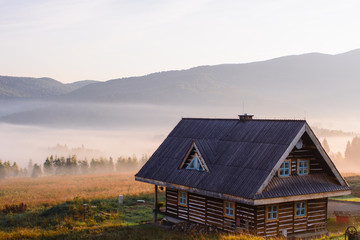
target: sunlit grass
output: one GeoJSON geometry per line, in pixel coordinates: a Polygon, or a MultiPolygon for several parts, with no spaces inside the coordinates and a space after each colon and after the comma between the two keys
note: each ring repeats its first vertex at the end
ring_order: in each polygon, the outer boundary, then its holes
{"type": "Polygon", "coordinates": [[[349,195],[345,196],[342,196],[329,198],[329,199],[334,200],[343,201],[356,202],[360,202],[360,198],[359,197],[351,196],[353,195],[349,195]]]}
{"type": "MultiPolygon", "coordinates": [[[[259,240],[264,238],[242,234],[229,234],[225,233],[204,235],[200,234],[185,234],[168,230],[148,223],[152,221],[153,195],[153,185],[141,183],[134,180],[134,173],[113,173],[111,174],[81,175],[75,176],[56,176],[36,178],[8,179],[0,180],[0,208],[7,204],[18,204],[22,202],[27,204],[29,208],[26,212],[17,214],[8,214],[0,213],[0,239],[204,239],[237,240],[248,239],[259,240]],[[89,215],[83,216],[81,208],[84,203],[94,206],[96,210],[89,215]],[[119,205],[116,198],[120,194],[124,195],[124,205],[119,205]],[[137,204],[138,199],[144,199],[146,204],[137,204]]],[[[359,218],[353,217],[348,224],[337,224],[334,218],[328,220],[328,228],[331,237],[342,237],[348,225],[360,226],[359,218]]],[[[355,196],[348,196],[337,199],[346,200],[360,199],[355,196]]],[[[353,176],[350,180],[351,184],[357,184],[360,178],[353,176]]],[[[160,191],[159,201],[164,201],[164,192],[160,191]]],[[[329,237],[322,237],[328,240],[329,237]]]]}
{"type": "Polygon", "coordinates": [[[108,173],[106,174],[80,175],[70,176],[66,175],[60,176],[54,176],[34,178],[17,178],[0,180],[0,207],[10,203],[13,204],[18,204],[22,202],[26,203],[30,207],[34,207],[42,205],[52,205],[72,199],[77,196],[88,199],[102,199],[124,195],[143,193],[153,191],[153,185],[142,183],[134,180],[134,173],[108,173]]]}

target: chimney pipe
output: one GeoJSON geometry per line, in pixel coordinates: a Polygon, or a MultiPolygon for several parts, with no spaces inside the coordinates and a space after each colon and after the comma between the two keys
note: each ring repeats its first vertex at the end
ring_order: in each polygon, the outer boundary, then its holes
{"type": "Polygon", "coordinates": [[[248,120],[252,120],[254,115],[249,115],[246,113],[242,115],[237,115],[239,116],[239,120],[244,121],[248,120]]]}

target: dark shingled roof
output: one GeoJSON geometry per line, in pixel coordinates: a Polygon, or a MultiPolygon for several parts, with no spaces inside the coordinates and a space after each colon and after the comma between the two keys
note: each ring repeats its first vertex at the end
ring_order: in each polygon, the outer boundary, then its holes
{"type": "MultiPolygon", "coordinates": [[[[283,196],[276,188],[281,183],[274,186],[270,186],[260,195],[255,194],[301,129],[307,124],[305,120],[255,120],[241,121],[237,119],[192,119],[186,118],[181,120],[144,166],[135,176],[138,177],[191,187],[198,189],[251,199],[268,198],[276,195],[283,196]],[[196,144],[210,172],[202,172],[178,168],[193,142],[196,144]]],[[[297,194],[302,193],[294,191],[290,194],[297,194]]],[[[295,185],[300,180],[293,180],[295,185]]]]}
{"type": "Polygon", "coordinates": [[[338,183],[335,177],[329,175],[324,173],[320,173],[318,174],[313,174],[302,176],[295,175],[284,178],[279,177],[275,176],[262,193],[255,196],[256,199],[268,198],[301,195],[318,193],[322,193],[336,191],[341,191],[350,190],[349,186],[343,186],[338,183]]]}

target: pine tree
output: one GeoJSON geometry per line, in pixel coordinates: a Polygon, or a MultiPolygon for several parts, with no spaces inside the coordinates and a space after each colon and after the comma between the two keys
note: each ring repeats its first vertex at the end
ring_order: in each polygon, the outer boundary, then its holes
{"type": "Polygon", "coordinates": [[[6,177],[6,173],[5,168],[1,160],[0,161],[0,177],[1,179],[6,177]]]}
{"type": "Polygon", "coordinates": [[[54,168],[53,155],[52,157],[52,154],[50,158],[47,157],[43,165],[44,173],[48,175],[49,175],[53,174],[54,168]]]}
{"type": "Polygon", "coordinates": [[[32,172],[33,168],[33,163],[32,159],[29,159],[28,165],[27,169],[29,174],[32,172]]]}
{"type": "Polygon", "coordinates": [[[348,141],[346,147],[344,155],[345,159],[346,160],[350,160],[352,156],[352,152],[351,145],[350,141],[348,141]]]}
{"type": "Polygon", "coordinates": [[[11,167],[12,176],[15,177],[17,177],[19,174],[19,168],[16,162],[14,162],[11,167]]]}
{"type": "Polygon", "coordinates": [[[33,167],[31,175],[32,178],[35,178],[41,176],[42,174],[41,166],[37,165],[39,164],[34,164],[33,167]]]}
{"type": "Polygon", "coordinates": [[[328,143],[326,139],[325,137],[322,143],[322,145],[325,151],[329,154],[330,152],[330,148],[328,143]]]}
{"type": "Polygon", "coordinates": [[[81,172],[81,173],[85,174],[88,173],[89,169],[89,164],[86,158],[84,160],[80,161],[79,161],[81,172]]]}

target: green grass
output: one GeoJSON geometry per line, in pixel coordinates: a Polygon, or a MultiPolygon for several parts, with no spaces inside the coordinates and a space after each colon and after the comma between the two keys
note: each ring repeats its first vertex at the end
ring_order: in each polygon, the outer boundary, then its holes
{"type": "MultiPolygon", "coordinates": [[[[77,197],[73,200],[52,206],[44,206],[32,208],[23,213],[13,214],[8,214],[0,213],[0,239],[135,239],[175,239],[195,239],[234,240],[249,239],[248,235],[237,235],[219,234],[203,235],[195,233],[186,234],[169,230],[150,223],[152,220],[153,198],[153,194],[142,194],[125,197],[123,205],[119,205],[116,199],[102,199],[88,200],[77,197]],[[139,199],[145,200],[145,203],[137,203],[139,199]]],[[[159,201],[165,201],[164,191],[159,193],[159,201]]],[[[263,239],[258,237],[252,237],[251,239],[256,240],[263,239]]]]}
{"type": "Polygon", "coordinates": [[[343,237],[348,226],[356,226],[358,232],[360,232],[360,217],[351,217],[350,216],[349,221],[347,224],[343,223],[336,223],[336,218],[329,218],[327,221],[327,228],[329,232],[329,238],[342,237],[343,237]]]}
{"type": "MultiPolygon", "coordinates": [[[[186,235],[165,229],[161,227],[150,224],[152,220],[153,198],[153,193],[147,193],[143,194],[129,194],[125,196],[123,205],[119,205],[116,198],[109,198],[89,199],[77,197],[70,201],[66,201],[58,204],[35,204],[26,211],[22,213],[12,214],[7,214],[0,212],[0,239],[136,239],[211,239],[230,240],[249,239],[247,235],[229,235],[225,234],[211,235],[204,235],[190,234],[186,235]],[[137,203],[139,199],[145,200],[145,203],[137,203]]],[[[360,225],[360,217],[351,217],[349,224],[337,224],[335,218],[329,219],[327,226],[330,233],[330,237],[341,237],[344,233],[347,226],[353,225],[359,227],[360,225]]],[[[351,186],[355,190],[351,196],[337,197],[332,199],[347,201],[356,201],[360,202],[360,178],[356,177],[347,179],[351,186]]],[[[164,192],[160,192],[159,197],[159,201],[165,202],[164,192]]],[[[258,237],[251,237],[251,239],[262,239],[258,237]]]]}
{"type": "MultiPolygon", "coordinates": [[[[132,239],[137,239],[136,234],[141,239],[148,239],[144,236],[150,236],[155,233],[154,237],[158,239],[168,239],[170,233],[165,232],[148,224],[141,224],[152,221],[153,194],[143,194],[124,197],[124,205],[119,205],[116,199],[102,199],[88,200],[76,197],[74,200],[51,206],[44,206],[33,208],[23,213],[15,214],[8,214],[0,213],[0,239],[17,239],[21,238],[30,239],[39,239],[43,238],[50,239],[61,239],[104,238],[124,237],[125,240],[130,234],[132,239]],[[144,203],[137,203],[138,198],[146,201],[144,203]]],[[[159,201],[164,201],[164,192],[159,195],[159,201]]]]}
{"type": "Polygon", "coordinates": [[[345,201],[356,202],[360,202],[360,197],[356,197],[351,195],[346,195],[348,196],[343,196],[328,198],[331,200],[345,201]]]}

